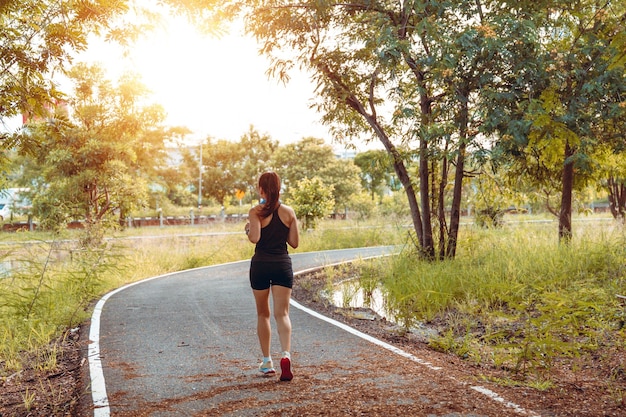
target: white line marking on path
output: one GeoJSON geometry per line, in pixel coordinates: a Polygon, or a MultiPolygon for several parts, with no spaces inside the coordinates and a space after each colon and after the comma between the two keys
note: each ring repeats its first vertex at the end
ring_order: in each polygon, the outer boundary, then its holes
{"type": "Polygon", "coordinates": [[[100,350],[100,317],[106,301],[115,294],[133,286],[155,279],[173,274],[160,275],[162,276],[153,277],[126,285],[110,292],[103,296],[96,305],[92,314],[89,337],[89,343],[88,354],[90,374],[92,397],[94,408],[94,417],[110,417],[110,409],[101,359],[100,350]]]}
{"type": "Polygon", "coordinates": [[[304,312],[342,329],[354,335],[393,352],[427,367],[432,370],[441,370],[442,368],[433,365],[429,362],[421,359],[396,347],[357,330],[345,324],[320,314],[300,304],[293,300],[291,300],[290,304],[304,312]]]}
{"type": "MultiPolygon", "coordinates": [[[[419,364],[436,371],[445,370],[441,367],[435,366],[429,362],[399,348],[364,333],[345,324],[323,315],[300,304],[292,299],[289,303],[304,312],[342,329],[354,335],[419,364]]],[[[541,416],[514,403],[506,400],[490,389],[480,386],[470,386],[470,388],[507,407],[512,409],[519,414],[527,415],[531,417],[541,417],[541,416]]],[[[335,264],[321,267],[312,268],[294,273],[294,277],[319,270],[328,267],[342,264],[347,262],[343,262],[335,264]]],[[[449,376],[449,378],[462,385],[467,384],[453,377],[449,376]]]]}
{"type": "Polygon", "coordinates": [[[531,411],[526,410],[520,406],[516,404],[506,400],[493,391],[487,388],[480,386],[471,386],[471,390],[472,389],[485,395],[495,401],[501,403],[507,407],[512,409],[517,412],[521,414],[526,414],[534,417],[538,417],[540,416],[531,411]]]}
{"type": "MultiPolygon", "coordinates": [[[[106,301],[112,296],[119,292],[136,285],[157,279],[181,273],[186,273],[198,269],[212,268],[211,267],[202,267],[179,271],[149,278],[128,284],[108,293],[100,299],[96,305],[92,314],[89,337],[88,357],[90,374],[90,380],[94,410],[94,417],[110,417],[110,407],[108,399],[100,352],[100,317],[106,301]]],[[[238,263],[247,261],[237,261],[218,265],[213,265],[212,267],[238,263]]]]}

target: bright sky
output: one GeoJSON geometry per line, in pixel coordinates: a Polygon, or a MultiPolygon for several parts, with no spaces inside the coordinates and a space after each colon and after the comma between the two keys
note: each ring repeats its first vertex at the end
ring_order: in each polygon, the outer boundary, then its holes
{"type": "Polygon", "coordinates": [[[306,74],[294,72],[288,84],[284,85],[276,80],[267,78],[265,72],[269,65],[267,59],[258,55],[258,47],[252,37],[245,37],[239,33],[231,33],[219,39],[201,34],[181,18],[171,18],[167,27],[138,42],[127,58],[123,56],[120,48],[103,42],[94,43],[79,59],[84,62],[98,62],[110,71],[109,77],[115,81],[122,72],[129,70],[139,73],[143,81],[153,93],[153,101],[163,105],[168,115],[167,124],[188,126],[194,133],[193,138],[203,138],[208,135],[218,139],[238,140],[252,125],[262,134],[267,134],[281,143],[295,142],[306,136],[320,137],[330,144],[331,138],[326,127],[319,123],[320,116],[307,107],[313,95],[313,85],[306,74]]]}

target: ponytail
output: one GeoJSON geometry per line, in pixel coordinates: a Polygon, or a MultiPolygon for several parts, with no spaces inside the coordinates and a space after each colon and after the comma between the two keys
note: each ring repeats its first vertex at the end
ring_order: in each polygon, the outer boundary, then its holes
{"type": "Polygon", "coordinates": [[[280,199],[280,190],[281,184],[280,177],[274,172],[266,172],[261,175],[258,182],[259,189],[262,189],[266,197],[266,201],[261,207],[259,214],[261,218],[266,218],[276,210],[280,204],[279,197],[280,199]]]}

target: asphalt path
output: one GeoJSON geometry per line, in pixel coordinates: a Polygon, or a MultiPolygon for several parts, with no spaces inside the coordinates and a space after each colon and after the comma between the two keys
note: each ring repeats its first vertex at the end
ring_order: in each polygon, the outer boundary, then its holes
{"type": "MultiPolygon", "coordinates": [[[[261,376],[257,369],[260,353],[256,332],[256,313],[248,279],[249,260],[167,274],[127,286],[106,295],[96,306],[91,325],[89,355],[94,416],[203,416],[208,415],[253,416],[270,414],[291,415],[388,415],[384,409],[405,410],[405,415],[454,416],[495,415],[475,410],[476,396],[503,404],[499,415],[532,415],[514,404],[505,402],[494,393],[459,384],[453,393],[440,382],[442,375],[440,368],[321,316],[293,302],[291,310],[294,380],[288,383],[261,376]],[[319,414],[310,413],[318,404],[319,414]],[[348,395],[356,401],[345,401],[348,395]]],[[[327,265],[393,253],[393,246],[292,254],[294,272],[304,271],[327,265]]],[[[278,363],[280,347],[274,326],[271,352],[278,363]]]]}

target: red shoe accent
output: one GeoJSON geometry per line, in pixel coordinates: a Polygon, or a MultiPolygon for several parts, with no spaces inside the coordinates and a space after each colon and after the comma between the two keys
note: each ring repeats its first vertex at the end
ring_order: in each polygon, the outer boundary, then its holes
{"type": "Polygon", "coordinates": [[[280,380],[283,381],[290,381],[293,379],[293,375],[291,367],[291,362],[289,358],[287,357],[283,357],[285,358],[282,358],[280,363],[281,369],[281,373],[280,380]]]}

